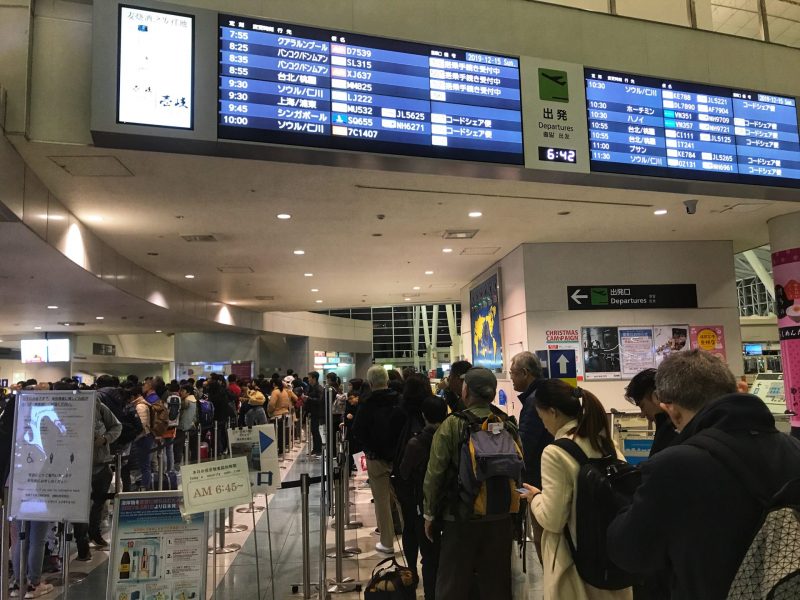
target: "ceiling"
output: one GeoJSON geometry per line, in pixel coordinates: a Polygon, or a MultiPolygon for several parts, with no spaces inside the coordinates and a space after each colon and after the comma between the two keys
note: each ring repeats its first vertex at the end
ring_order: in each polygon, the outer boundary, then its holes
{"type": "MultiPolygon", "coordinates": [[[[39,143],[12,136],[12,142],[28,164],[62,203],[106,243],[143,268],[191,292],[254,310],[310,310],[423,302],[459,301],[461,287],[523,242],[733,240],[736,252],[767,243],[767,219],[797,210],[798,204],[785,202],[700,196],[696,215],[686,215],[682,203],[686,195],[542,183],[417,174],[39,143]],[[478,229],[473,240],[442,239],[447,230],[478,229]],[[217,242],[186,242],[181,234],[211,234],[217,242]],[[669,210],[666,216],[653,216],[656,207],[669,210]],[[469,211],[482,211],[481,218],[469,218],[469,211]],[[276,219],[278,213],[290,213],[290,220],[276,219]]],[[[75,289],[88,307],[97,304],[99,296],[75,289]]],[[[28,270],[39,273],[43,263],[32,262],[28,270]]],[[[159,315],[162,309],[151,307],[149,315],[159,315]]]]}

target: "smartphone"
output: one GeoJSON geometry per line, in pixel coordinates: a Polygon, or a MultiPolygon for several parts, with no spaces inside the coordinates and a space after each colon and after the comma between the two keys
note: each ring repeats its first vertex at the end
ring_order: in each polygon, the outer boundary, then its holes
{"type": "Polygon", "coordinates": [[[528,490],[524,488],[517,488],[517,490],[516,491],[521,494],[524,494],[528,492],[528,490]]]}

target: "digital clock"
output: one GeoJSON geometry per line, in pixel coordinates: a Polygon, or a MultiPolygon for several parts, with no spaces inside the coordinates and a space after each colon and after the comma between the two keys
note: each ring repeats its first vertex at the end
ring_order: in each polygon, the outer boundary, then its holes
{"type": "Polygon", "coordinates": [[[539,156],[539,160],[550,162],[577,163],[577,154],[575,150],[562,149],[550,147],[538,147],[539,156]]]}

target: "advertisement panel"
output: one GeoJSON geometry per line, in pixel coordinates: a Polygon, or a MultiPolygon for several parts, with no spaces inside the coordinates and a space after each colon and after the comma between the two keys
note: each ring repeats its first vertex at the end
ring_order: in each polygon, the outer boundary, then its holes
{"type": "Polygon", "coordinates": [[[791,427],[800,428],[800,248],[772,253],[773,274],[775,286],[775,309],[778,319],[778,325],[784,376],[784,389],[787,409],[796,414],[791,419],[791,427]]]}
{"type": "Polygon", "coordinates": [[[472,340],[472,364],[499,372],[503,369],[499,284],[499,272],[496,273],[469,291],[472,340]]]}
{"type": "Polygon", "coordinates": [[[689,349],[689,325],[658,325],[653,328],[653,339],[655,350],[655,366],[660,365],[662,361],[672,353],[689,349]]]}
{"type": "Polygon", "coordinates": [[[714,325],[710,326],[690,326],[690,342],[692,348],[696,348],[713,353],[721,357],[723,361],[726,361],[724,330],[723,326],[719,325],[714,325]]]}
{"type": "Polygon", "coordinates": [[[622,374],[624,378],[632,377],[644,369],[652,368],[655,364],[653,338],[653,327],[619,327],[619,334],[622,374]]]}
{"type": "Polygon", "coordinates": [[[617,379],[621,379],[619,332],[617,327],[583,327],[581,331],[584,360],[585,379],[588,381],[617,379]]]}

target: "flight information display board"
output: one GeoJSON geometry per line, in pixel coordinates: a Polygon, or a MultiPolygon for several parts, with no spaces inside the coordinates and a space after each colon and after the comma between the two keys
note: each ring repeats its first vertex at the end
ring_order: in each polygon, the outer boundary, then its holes
{"type": "Polygon", "coordinates": [[[516,164],[524,164],[520,89],[519,59],[509,57],[225,15],[219,15],[219,104],[218,137],[223,139],[311,146],[315,147],[516,164]]]}
{"type": "Polygon", "coordinates": [[[796,99],[756,92],[597,70],[586,68],[585,77],[591,170],[608,172],[767,185],[800,186],[800,142],[798,131],[796,99]]]}

